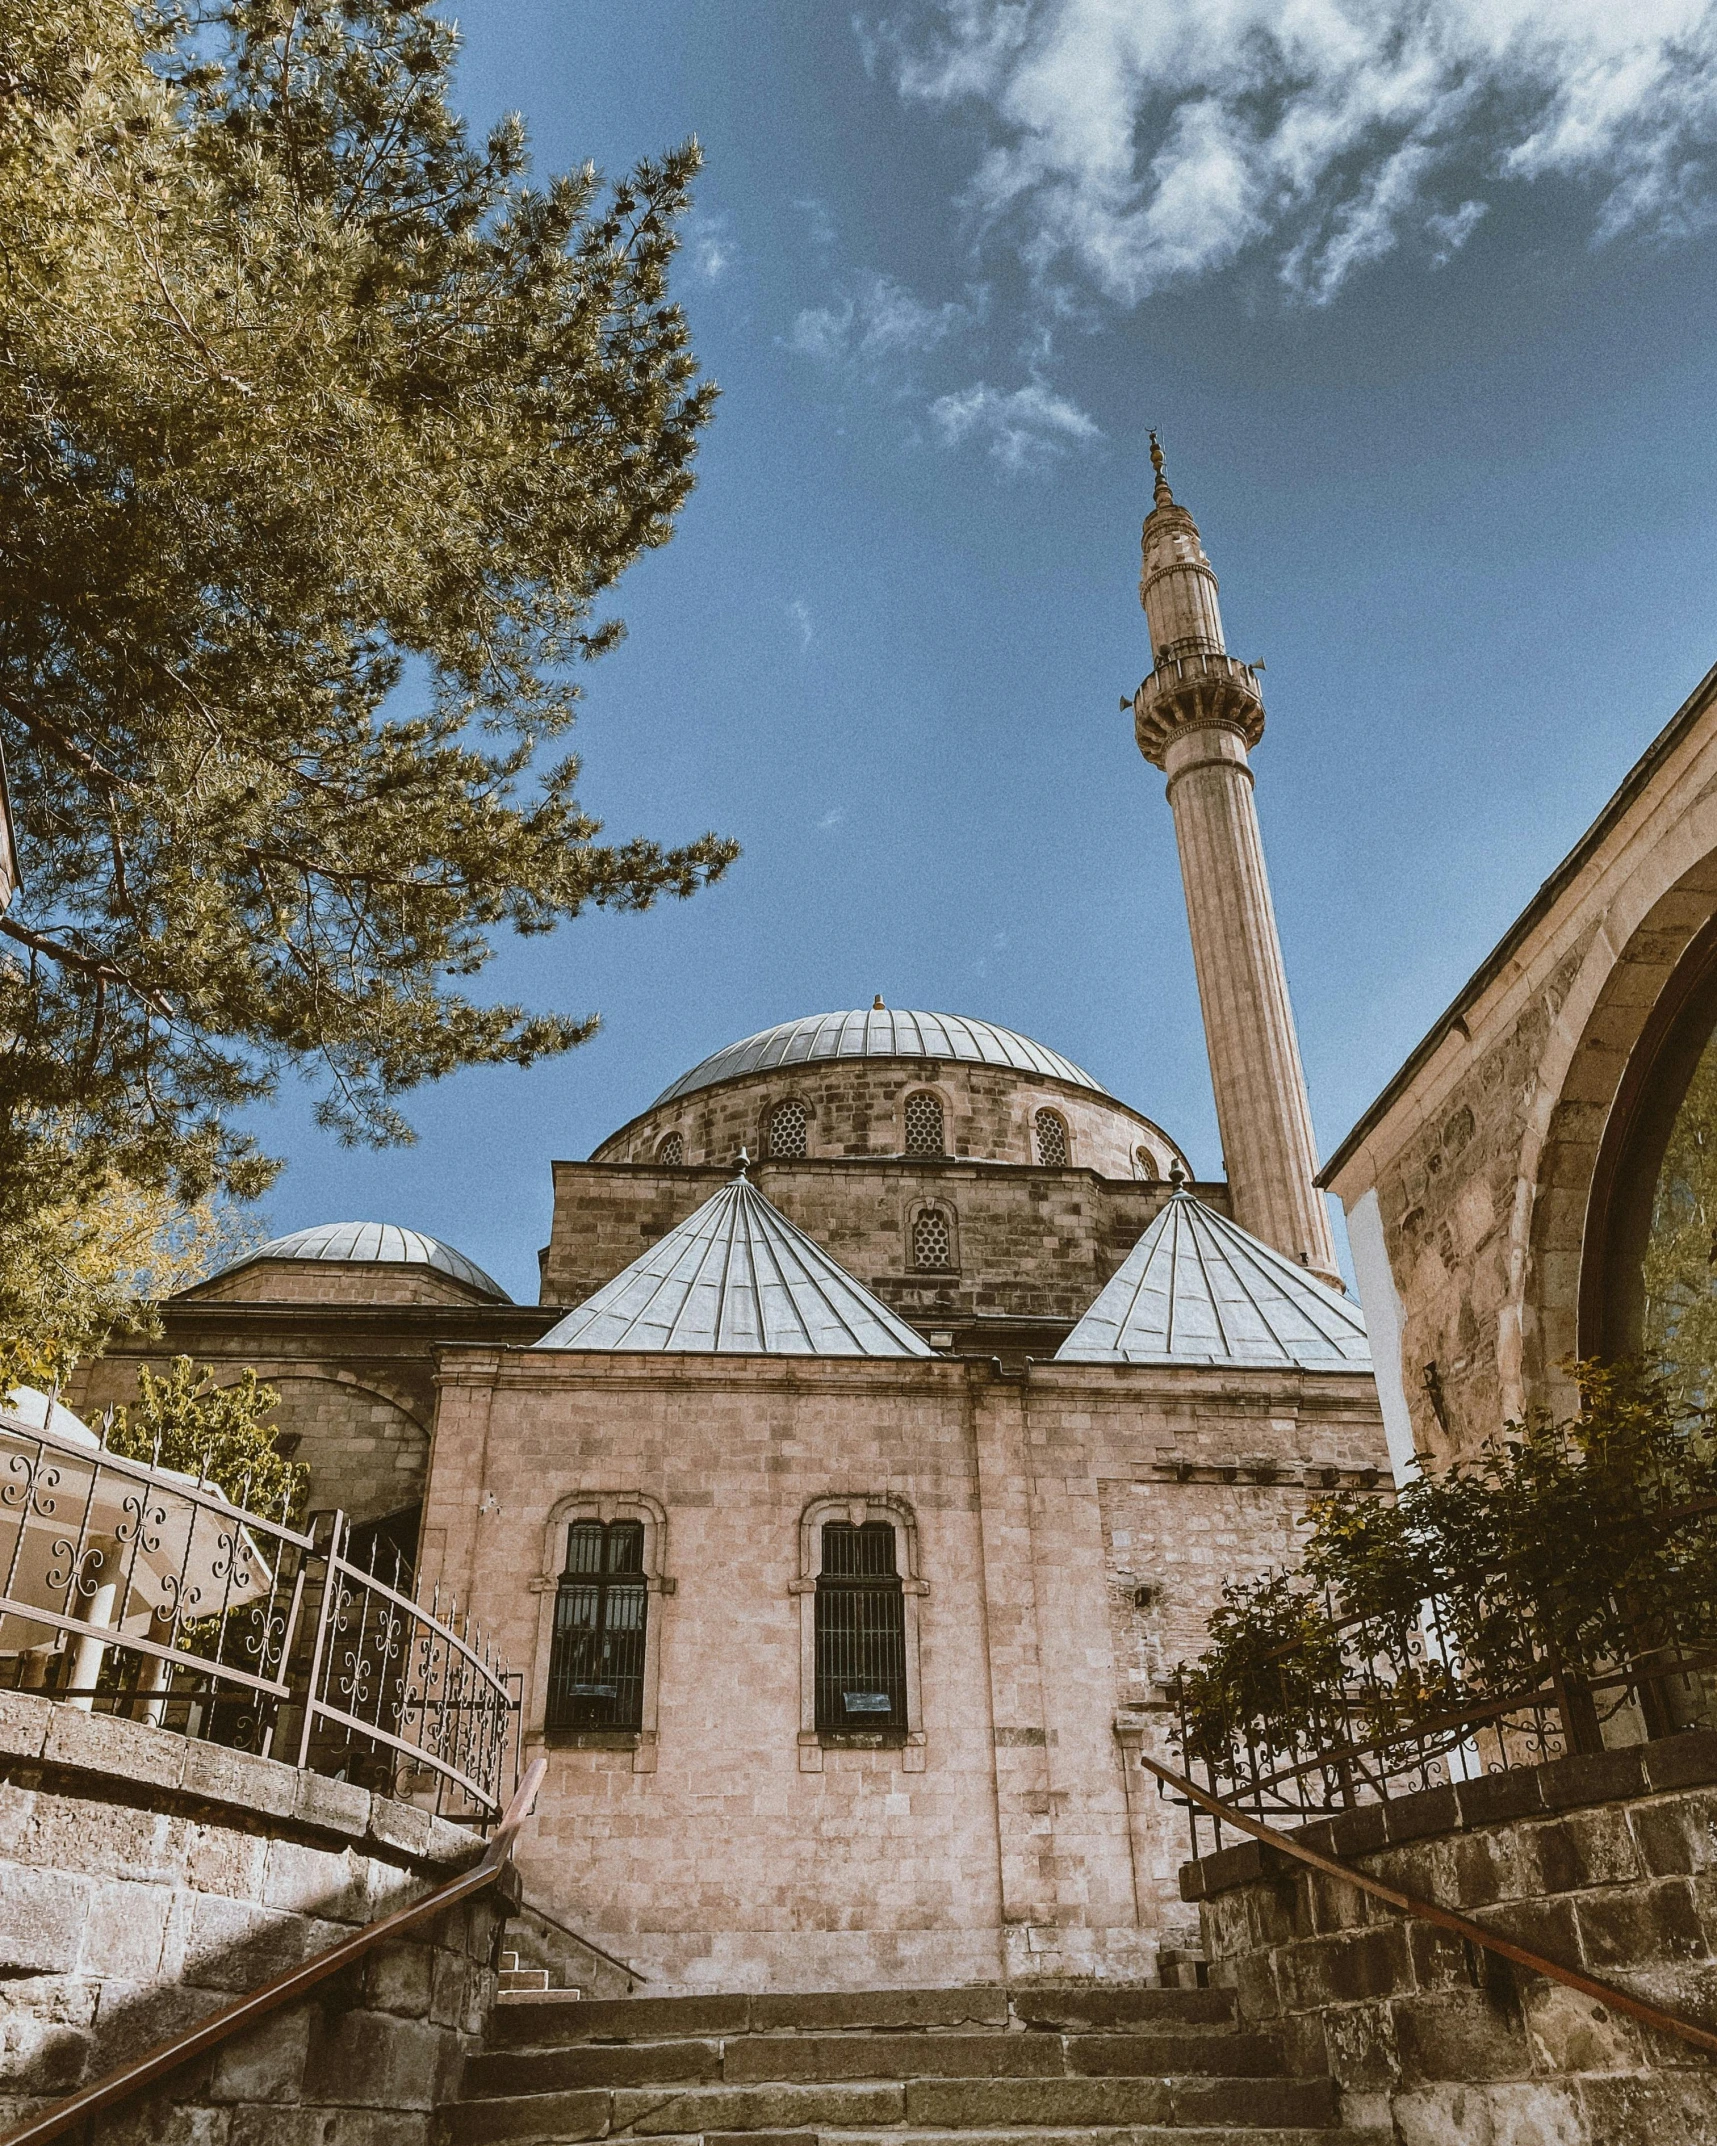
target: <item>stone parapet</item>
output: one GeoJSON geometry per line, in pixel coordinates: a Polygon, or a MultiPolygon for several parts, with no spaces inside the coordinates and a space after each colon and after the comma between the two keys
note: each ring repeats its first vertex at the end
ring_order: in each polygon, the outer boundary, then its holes
{"type": "MultiPolygon", "coordinates": [[[[0,2132],[469,1867],[483,1850],[475,1833],[349,1783],[23,1693],[0,1697],[0,2132]]],[[[99,2139],[302,2146],[345,2137],[423,2146],[470,2043],[484,2030],[493,2001],[501,1903],[480,1898],[376,1951],[313,1994],[174,2073],[157,2089],[97,2120],[99,2139]]]]}
{"type": "MultiPolygon", "coordinates": [[[[1295,2069],[1334,2076],[1347,2124],[1392,2127],[1401,2146],[1534,2139],[1570,2146],[1650,2146],[1717,2139],[1717,2067],[1684,2041],[1663,2034],[1250,1841],[1182,1867],[1182,1896],[1199,1903],[1213,1982],[1234,1989],[1243,2024],[1276,2034],[1295,2069]]],[[[1717,1734],[1699,1733],[1446,1785],[1316,1823],[1298,1837],[1401,1888],[1703,2027],[1717,2029],[1717,1734]]]]}

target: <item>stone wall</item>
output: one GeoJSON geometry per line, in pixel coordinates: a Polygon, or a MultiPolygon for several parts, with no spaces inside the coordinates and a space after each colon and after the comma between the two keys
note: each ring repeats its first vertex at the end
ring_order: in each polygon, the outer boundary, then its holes
{"type": "MultiPolygon", "coordinates": [[[[914,1158],[909,1160],[765,1162],[751,1172],[763,1193],[846,1269],[905,1317],[924,1327],[1007,1320],[1047,1322],[1064,1330],[1083,1314],[1169,1196],[1167,1185],[1104,1178],[1085,1168],[1054,1169],[914,1158]],[[912,1219],[926,1204],[940,1208],[950,1221],[954,1266],[948,1271],[921,1272],[911,1267],[912,1219]]],[[[708,1169],[557,1162],[553,1230],[543,1265],[544,1303],[581,1302],[712,1195],[732,1175],[730,1168],[708,1169]]],[[[1200,1185],[1199,1196],[1226,1213],[1226,1187],[1200,1185]]],[[[1051,1355],[1058,1341],[1052,1332],[1036,1344],[1040,1353],[1051,1355]]]]}
{"type": "MultiPolygon", "coordinates": [[[[1212,1979],[1235,1988],[1243,2021],[1277,2035],[1297,2070],[1336,2078],[1345,2122],[1389,2131],[1401,2146],[1701,2146],[1717,2137],[1717,2060],[1556,1983],[1249,1842],[1184,1867],[1183,1891],[1199,1900],[1212,1979]]],[[[1409,1891],[1702,2027],[1717,2032],[1717,1734],[1698,1733],[1426,1791],[1307,1829],[1311,1842],[1409,1891]]]]}
{"type": "MultiPolygon", "coordinates": [[[[354,1786],[137,1724],[18,1693],[0,1696],[0,2131],[465,1869],[482,1851],[475,1834],[354,1786]]],[[[316,2146],[361,2135],[367,2146],[429,2146],[434,2104],[453,2089],[466,2046],[484,2030],[493,2000],[501,1902],[473,1901],[383,1949],[96,2123],[103,2146],[143,2139],[161,2146],[316,2146]]]]}
{"type": "Polygon", "coordinates": [[[599,1162],[656,1160],[663,1139],[678,1134],[686,1164],[730,1168],[741,1146],[755,1159],[769,1155],[769,1114],[782,1102],[795,1099],[807,1108],[807,1151],[813,1158],[901,1155],[906,1148],[904,1105],[911,1094],[928,1092],[941,1100],[947,1154],[1028,1166],[1039,1161],[1033,1123],[1038,1109],[1051,1109],[1064,1120],[1071,1164],[1114,1178],[1166,1177],[1173,1161],[1190,1175],[1184,1154],[1154,1121],[1102,1092],[1006,1068],[943,1060],[873,1059],[830,1060],[787,1066],[702,1088],[641,1114],[602,1143],[591,1158],[599,1162]]]}
{"type": "Polygon", "coordinates": [[[463,1351],[446,1354],[424,1530],[425,1575],[455,1589],[511,1661],[524,1667],[526,1749],[543,1748],[554,1598],[571,1513],[644,1520],[650,1633],[644,1725],[637,1735],[552,1738],[538,1824],[519,1852],[528,1895],[667,1988],[856,1988],[1077,1975],[1148,1981],[1165,1931],[1184,1943],[1176,1814],[1133,1788],[1122,1740],[1160,1734],[1163,1673],[1196,1647],[1223,1583],[1282,1558],[1312,1489],[1379,1479],[1384,1449],[1369,1378],[1036,1363],[1014,1376],[974,1362],[463,1351]],[[806,1725],[805,1516],[830,1497],[910,1525],[922,1719],[897,1749],[825,1742],[806,1725]]]}
{"type": "Polygon", "coordinates": [[[162,1337],[145,1348],[119,1345],[76,1370],[64,1393],[67,1405],[93,1423],[107,1406],[134,1403],[140,1364],[160,1372],[175,1355],[187,1354],[226,1384],[250,1367],[282,1396],[276,1422],[310,1472],[310,1507],[343,1509],[357,1523],[380,1519],[421,1502],[434,1400],[435,1351],[440,1341],[530,1340],[546,1328],[552,1316],[535,1307],[477,1306],[466,1301],[436,1305],[376,1305],[336,1300],[317,1304],[175,1300],[162,1307],[162,1337]]]}
{"type": "Polygon", "coordinates": [[[1597,1155],[1633,1053],[1678,959],[1717,910],[1717,673],[1708,678],[1638,764],[1608,807],[1332,1158],[1324,1177],[1346,1207],[1363,1294],[1372,1298],[1377,1331],[1400,1329],[1398,1360],[1377,1364],[1388,1411],[1399,1409],[1404,1446],[1432,1459],[1475,1450],[1531,1405],[1568,1408],[1575,1397],[1560,1364],[1581,1349],[1591,1353],[1603,1307],[1581,1301],[1597,1155]]]}

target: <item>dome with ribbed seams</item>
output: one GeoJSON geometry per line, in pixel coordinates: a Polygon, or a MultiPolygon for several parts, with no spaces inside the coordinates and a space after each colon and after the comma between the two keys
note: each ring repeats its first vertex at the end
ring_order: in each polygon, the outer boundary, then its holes
{"type": "Polygon", "coordinates": [[[984,1021],[945,1013],[875,1007],[806,1017],[774,1026],[716,1051],[670,1085],[649,1108],[654,1109],[694,1091],[732,1079],[785,1066],[842,1059],[909,1058],[994,1066],[1062,1081],[1104,1097],[1109,1093],[1082,1068],[1032,1039],[984,1021]]]}
{"type": "Polygon", "coordinates": [[[496,1301],[511,1302],[507,1293],[495,1280],[455,1248],[429,1235],[395,1225],[372,1222],[341,1222],[310,1227],[266,1242],[220,1272],[228,1275],[258,1263],[311,1261],[426,1267],[451,1278],[496,1301]]]}

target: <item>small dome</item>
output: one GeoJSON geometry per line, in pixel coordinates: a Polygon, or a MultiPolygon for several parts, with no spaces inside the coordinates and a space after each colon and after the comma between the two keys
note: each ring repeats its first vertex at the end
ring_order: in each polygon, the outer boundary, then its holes
{"type": "Polygon", "coordinates": [[[496,1281],[457,1250],[432,1236],[394,1225],[374,1222],[342,1222],[311,1227],[269,1241],[220,1272],[228,1275],[260,1262],[322,1261],[352,1264],[428,1267],[499,1303],[512,1301],[496,1281]]]}
{"type": "Polygon", "coordinates": [[[936,1059],[1001,1067],[1054,1079],[1106,1097],[1109,1092],[1077,1065],[1032,1039],[986,1022],[949,1014],[875,1007],[806,1017],[778,1025],[716,1051],[664,1090],[650,1109],[717,1083],[781,1066],[849,1058],[936,1059]]]}

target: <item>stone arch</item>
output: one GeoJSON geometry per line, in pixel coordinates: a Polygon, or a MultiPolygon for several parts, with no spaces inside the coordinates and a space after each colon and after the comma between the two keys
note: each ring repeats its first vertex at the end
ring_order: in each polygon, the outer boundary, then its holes
{"type": "Polygon", "coordinates": [[[1632,1069],[1636,1081],[1651,1050],[1654,1019],[1689,948],[1717,914],[1717,799],[1707,798],[1652,844],[1589,938],[1550,1026],[1521,1153],[1511,1237],[1514,1331],[1506,1307],[1497,1343],[1504,1408],[1511,1414],[1535,1400],[1561,1412],[1575,1399],[1559,1363],[1594,1345],[1590,1317],[1582,1334],[1581,1296],[1589,1303],[1604,1224],[1600,1161],[1632,1069]]]}
{"type": "Polygon", "coordinates": [[[355,1524],[378,1520],[422,1501],[429,1439],[427,1426],[398,1399],[375,1385],[333,1372],[284,1367],[259,1369],[259,1376],[281,1396],[274,1420],[283,1434],[298,1439],[295,1457],[309,1465],[312,1508],[340,1507],[355,1524]]]}

